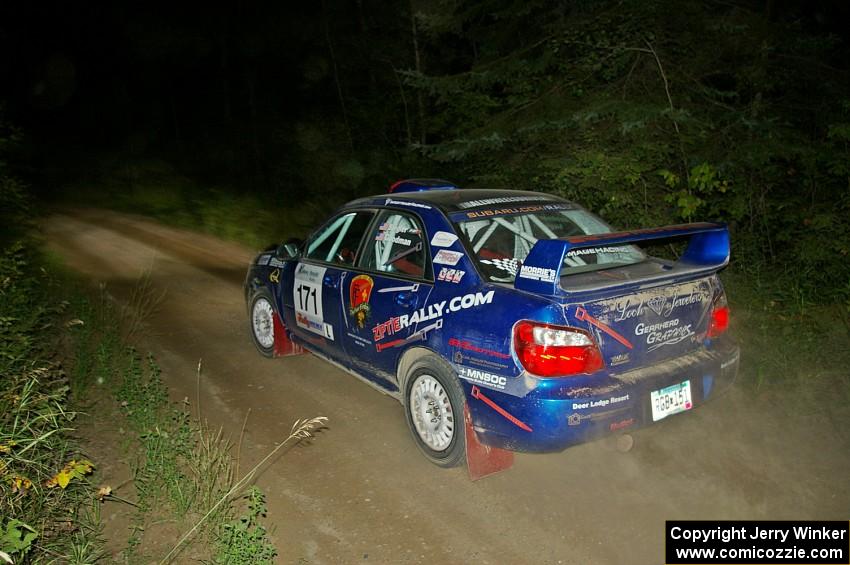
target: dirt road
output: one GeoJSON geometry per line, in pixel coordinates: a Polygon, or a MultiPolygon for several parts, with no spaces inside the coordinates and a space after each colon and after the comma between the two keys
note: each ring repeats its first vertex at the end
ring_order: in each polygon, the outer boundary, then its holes
{"type": "Polygon", "coordinates": [[[152,319],[144,345],[156,355],[175,399],[195,398],[197,362],[203,360],[201,408],[204,416],[237,436],[246,413],[250,409],[242,467],[259,460],[286,435],[295,418],[328,416],[330,425],[310,444],[291,450],[267,468],[257,482],[268,495],[269,519],[281,563],[662,563],[665,519],[847,519],[850,506],[850,451],[828,424],[789,417],[737,390],[688,414],[635,433],[636,447],[626,455],[600,441],[548,455],[518,455],[512,470],[472,483],[463,469],[442,470],[428,463],[418,452],[406,428],[400,404],[311,355],[272,360],[258,356],[249,338],[240,282],[253,251],[206,236],[162,227],[152,222],[115,213],[89,210],[49,217],[44,230],[50,248],[62,255],[67,265],[106,285],[120,299],[125,298],[142,272],[150,269],[153,285],[168,292],[152,319]]]}

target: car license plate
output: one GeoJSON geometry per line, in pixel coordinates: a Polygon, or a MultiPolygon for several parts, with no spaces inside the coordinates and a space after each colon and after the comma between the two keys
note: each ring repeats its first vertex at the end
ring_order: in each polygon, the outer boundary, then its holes
{"type": "Polygon", "coordinates": [[[651,401],[653,421],[657,421],[671,415],[691,409],[693,406],[689,379],[685,381],[656,391],[651,391],[651,401]]]}

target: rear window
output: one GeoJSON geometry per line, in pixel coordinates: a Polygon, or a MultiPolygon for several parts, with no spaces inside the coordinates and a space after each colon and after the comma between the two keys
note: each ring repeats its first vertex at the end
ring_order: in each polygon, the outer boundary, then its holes
{"type": "MultiPolygon", "coordinates": [[[[600,219],[584,210],[573,209],[556,211],[541,211],[457,222],[458,232],[466,237],[482,275],[492,282],[513,282],[519,267],[525,259],[533,246],[540,239],[555,239],[564,237],[610,233],[612,229],[600,219]]],[[[561,272],[562,276],[634,264],[646,260],[646,256],[636,245],[614,246],[571,250],[567,255],[561,272]]]]}

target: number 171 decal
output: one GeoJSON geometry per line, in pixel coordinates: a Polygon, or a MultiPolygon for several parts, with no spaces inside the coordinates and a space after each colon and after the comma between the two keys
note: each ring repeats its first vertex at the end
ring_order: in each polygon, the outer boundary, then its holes
{"type": "Polygon", "coordinates": [[[326,268],[302,263],[296,267],[293,289],[293,299],[295,308],[296,322],[299,327],[320,335],[330,340],[334,339],[333,326],[324,321],[322,306],[322,286],[326,268]]]}
{"type": "Polygon", "coordinates": [[[307,311],[317,312],[321,309],[317,302],[317,288],[307,283],[300,282],[296,288],[295,292],[297,297],[297,310],[306,312],[307,311]]]}

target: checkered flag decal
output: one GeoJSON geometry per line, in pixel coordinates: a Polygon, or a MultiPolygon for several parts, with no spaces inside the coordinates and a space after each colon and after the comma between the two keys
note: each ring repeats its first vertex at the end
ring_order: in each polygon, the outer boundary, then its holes
{"type": "Polygon", "coordinates": [[[513,258],[508,259],[482,259],[481,263],[492,265],[499,269],[510,273],[510,274],[515,276],[517,274],[519,261],[513,258]]]}

